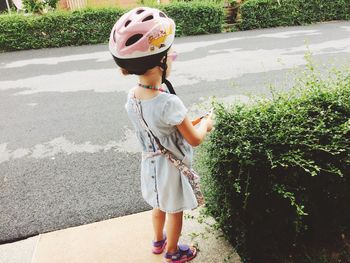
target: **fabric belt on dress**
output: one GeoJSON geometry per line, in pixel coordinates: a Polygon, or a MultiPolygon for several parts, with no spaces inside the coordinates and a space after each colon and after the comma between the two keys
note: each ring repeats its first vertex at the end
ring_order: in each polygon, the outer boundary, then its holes
{"type": "Polygon", "coordinates": [[[160,150],[155,151],[157,152],[144,152],[143,150],[142,154],[142,158],[145,159],[152,158],[154,157],[162,154],[160,150]]]}

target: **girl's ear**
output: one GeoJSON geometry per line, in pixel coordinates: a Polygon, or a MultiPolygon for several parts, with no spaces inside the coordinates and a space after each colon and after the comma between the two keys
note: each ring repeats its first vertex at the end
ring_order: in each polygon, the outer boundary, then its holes
{"type": "Polygon", "coordinates": [[[121,69],[121,73],[124,75],[129,75],[129,73],[126,69],[122,68],[119,69],[121,69]]]}

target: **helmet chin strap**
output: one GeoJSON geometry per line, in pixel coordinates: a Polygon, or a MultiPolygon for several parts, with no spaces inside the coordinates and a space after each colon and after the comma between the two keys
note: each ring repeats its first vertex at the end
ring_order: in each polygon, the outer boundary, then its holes
{"type": "Polygon", "coordinates": [[[169,80],[166,79],[167,63],[167,54],[166,52],[164,60],[160,65],[163,70],[162,77],[162,83],[166,83],[165,84],[167,87],[170,93],[176,95],[175,91],[172,85],[169,80]]]}
{"type": "Polygon", "coordinates": [[[163,83],[165,83],[165,84],[167,87],[170,93],[176,95],[175,91],[170,81],[166,79],[165,79],[163,83]]]}

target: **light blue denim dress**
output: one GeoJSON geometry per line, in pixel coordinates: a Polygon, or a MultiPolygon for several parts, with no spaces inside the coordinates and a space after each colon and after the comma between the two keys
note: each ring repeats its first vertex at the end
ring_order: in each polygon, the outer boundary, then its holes
{"type": "MultiPolygon", "coordinates": [[[[182,174],[165,156],[160,153],[156,143],[153,138],[149,136],[140,123],[139,118],[133,107],[132,90],[128,94],[127,102],[125,106],[129,117],[135,129],[137,138],[140,143],[142,148],[141,177],[141,187],[142,195],[146,202],[154,208],[158,208],[163,211],[169,213],[173,213],[196,208],[198,204],[193,191],[187,177],[182,174]]],[[[176,157],[184,162],[188,167],[192,167],[193,153],[192,146],[186,141],[178,130],[176,126],[182,122],[186,116],[187,110],[181,100],[175,95],[162,92],[149,100],[137,100],[142,110],[143,117],[150,129],[164,147],[172,152],[176,157]]]]}

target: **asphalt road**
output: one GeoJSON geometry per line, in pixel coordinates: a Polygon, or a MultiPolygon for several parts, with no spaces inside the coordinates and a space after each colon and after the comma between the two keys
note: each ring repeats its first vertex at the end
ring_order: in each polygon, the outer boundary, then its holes
{"type": "MultiPolygon", "coordinates": [[[[13,241],[37,234],[117,217],[151,209],[141,198],[139,175],[140,152],[124,109],[126,93],[138,80],[134,77],[124,77],[118,72],[105,45],[24,51],[0,54],[0,243],[13,241]]],[[[314,61],[320,65],[350,65],[350,22],[333,22],[308,26],[281,28],[189,37],[177,38],[174,47],[180,54],[174,65],[170,79],[193,117],[206,111],[210,97],[214,96],[226,103],[247,102],[250,95],[270,96],[269,84],[275,84],[279,89],[286,90],[293,84],[292,77],[294,71],[301,71],[305,65],[304,55],[308,48],[313,53],[314,61]]]]}

